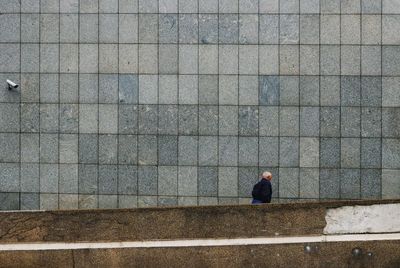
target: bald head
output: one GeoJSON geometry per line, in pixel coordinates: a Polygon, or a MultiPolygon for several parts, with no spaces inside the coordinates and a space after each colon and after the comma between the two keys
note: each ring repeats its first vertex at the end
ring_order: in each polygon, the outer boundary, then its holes
{"type": "Polygon", "coordinates": [[[262,178],[265,179],[266,179],[270,181],[272,178],[272,174],[270,172],[266,171],[264,173],[263,171],[262,178]]]}

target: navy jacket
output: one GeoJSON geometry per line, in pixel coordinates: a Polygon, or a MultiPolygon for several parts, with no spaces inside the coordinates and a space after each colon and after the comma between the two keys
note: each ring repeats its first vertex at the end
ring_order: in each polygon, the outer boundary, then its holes
{"type": "Polygon", "coordinates": [[[261,201],[264,203],[269,203],[271,202],[272,194],[272,186],[270,181],[265,179],[261,179],[260,183],[261,185],[261,189],[256,199],[261,201]]]}

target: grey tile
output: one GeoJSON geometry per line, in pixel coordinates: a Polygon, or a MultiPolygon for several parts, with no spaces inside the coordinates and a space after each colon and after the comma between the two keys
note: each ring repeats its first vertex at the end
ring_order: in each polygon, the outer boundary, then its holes
{"type": "Polygon", "coordinates": [[[202,13],[218,13],[218,0],[199,0],[199,12],[202,13]]]}
{"type": "Polygon", "coordinates": [[[258,107],[252,106],[239,106],[238,118],[239,122],[239,135],[246,136],[258,136],[258,122],[259,114],[258,107]]]}
{"type": "Polygon", "coordinates": [[[21,162],[38,162],[39,160],[39,134],[21,134],[21,138],[20,136],[21,142],[21,162]]]}
{"type": "Polygon", "coordinates": [[[258,44],[258,36],[259,32],[258,28],[259,22],[259,16],[254,14],[248,15],[240,14],[239,17],[239,43],[242,44],[258,44]]]}
{"type": "Polygon", "coordinates": [[[385,76],[391,76],[400,75],[400,47],[396,46],[383,46],[382,49],[382,74],[385,76]]]}
{"type": "Polygon", "coordinates": [[[319,169],[315,168],[301,168],[299,174],[300,194],[299,198],[319,198],[319,169]]]}
{"type": "Polygon", "coordinates": [[[93,43],[98,42],[99,34],[99,15],[97,14],[80,14],[79,17],[79,41],[82,43],[93,43]]]}
{"type": "Polygon", "coordinates": [[[176,166],[159,166],[158,169],[158,194],[161,195],[170,195],[175,196],[177,195],[178,187],[178,171],[176,166]]]}
{"type": "Polygon", "coordinates": [[[19,12],[21,7],[21,1],[12,0],[10,1],[4,1],[4,0],[0,2],[2,6],[2,7],[1,11],[10,12],[19,12]]]}
{"type": "Polygon", "coordinates": [[[60,74],[59,79],[60,79],[59,84],[60,89],[59,90],[59,97],[60,103],[78,103],[79,97],[78,93],[79,91],[78,86],[79,82],[78,75],[76,74],[60,74]]]}
{"type": "Polygon", "coordinates": [[[43,210],[55,210],[59,209],[59,198],[58,194],[52,194],[44,193],[40,193],[40,209],[43,210]]]}
{"type": "MultiPolygon", "coordinates": [[[[118,45],[114,44],[102,44],[102,42],[99,46],[99,72],[102,73],[114,73],[118,72],[118,63],[119,58],[118,53],[119,53],[119,49],[118,45]]],[[[122,44],[121,46],[121,52],[122,50],[122,44]]]]}
{"type": "Polygon", "coordinates": [[[238,15],[230,14],[222,14],[220,15],[219,16],[219,43],[226,44],[237,44],[239,40],[238,41],[239,35],[239,19],[238,15]]]}
{"type": "Polygon", "coordinates": [[[364,46],[362,47],[361,56],[361,65],[362,75],[380,75],[381,73],[381,47],[379,46],[364,46]]]}
{"type": "Polygon", "coordinates": [[[194,0],[179,0],[179,4],[178,5],[179,9],[179,13],[197,13],[198,11],[198,1],[194,0]]]}
{"type": "Polygon", "coordinates": [[[198,196],[217,196],[218,192],[218,168],[216,167],[199,167],[198,170],[198,196]]]}
{"type": "Polygon", "coordinates": [[[361,198],[366,199],[374,199],[381,198],[381,195],[382,171],[378,169],[362,169],[361,172],[361,198]]]}
{"type": "Polygon", "coordinates": [[[40,164],[40,192],[43,193],[58,193],[59,191],[59,165],[57,164],[40,164]]]}
{"type": "Polygon", "coordinates": [[[139,135],[138,138],[139,149],[138,156],[138,161],[139,165],[155,165],[158,163],[157,154],[157,136],[153,136],[147,135],[148,136],[139,135]]]}
{"type": "Polygon", "coordinates": [[[177,165],[178,163],[178,137],[176,136],[158,136],[158,157],[159,165],[177,165]]]}
{"type": "Polygon", "coordinates": [[[0,188],[2,192],[19,192],[20,190],[20,179],[19,174],[20,164],[12,163],[0,163],[0,188]]]}
{"type": "Polygon", "coordinates": [[[341,170],[340,179],[340,198],[347,199],[360,199],[360,170],[358,169],[343,169],[341,170]]]}
{"type": "Polygon", "coordinates": [[[219,12],[222,13],[237,13],[238,11],[238,1],[232,0],[220,0],[219,3],[219,12]]]}
{"type": "Polygon", "coordinates": [[[219,115],[218,110],[218,106],[211,106],[207,105],[207,106],[200,105],[199,108],[199,135],[218,135],[218,127],[219,129],[218,121],[219,115]]]}
{"type": "Polygon", "coordinates": [[[300,138],[300,150],[299,154],[300,162],[300,167],[314,167],[318,168],[319,166],[319,159],[320,155],[319,146],[319,139],[317,138],[302,138],[304,137],[300,138]]]}
{"type": "Polygon", "coordinates": [[[339,107],[321,107],[320,110],[320,134],[321,136],[330,137],[336,137],[340,136],[340,112],[339,107]]]}
{"type": "Polygon", "coordinates": [[[259,82],[259,99],[260,97],[259,104],[262,105],[277,105],[279,104],[280,94],[280,80],[278,76],[261,76],[259,82]]]}
{"type": "Polygon", "coordinates": [[[199,42],[203,44],[214,44],[218,43],[218,15],[216,14],[199,14],[199,42]]]}
{"type": "MultiPolygon", "coordinates": [[[[300,18],[300,43],[303,44],[319,44],[319,22],[320,20],[319,15],[301,15],[300,18]]],[[[306,11],[307,13],[310,11],[306,11]]]]}
{"type": "Polygon", "coordinates": [[[140,166],[138,170],[138,194],[141,195],[156,195],[157,193],[157,167],[153,166],[140,166]]]}
{"type": "Polygon", "coordinates": [[[158,206],[164,207],[171,206],[178,206],[178,198],[176,197],[164,196],[166,197],[160,196],[158,198],[158,206]]]}
{"type": "Polygon", "coordinates": [[[118,194],[131,194],[136,195],[138,190],[137,183],[137,178],[138,171],[136,166],[119,166],[118,169],[118,194]]]}
{"type": "Polygon", "coordinates": [[[117,164],[118,162],[118,139],[117,135],[99,135],[99,144],[98,142],[99,150],[99,164],[117,164]]]}
{"type": "Polygon", "coordinates": [[[318,107],[300,107],[300,135],[303,136],[319,136],[320,124],[320,108],[318,107]]]}
{"type": "Polygon", "coordinates": [[[379,137],[383,134],[381,132],[382,118],[382,113],[381,108],[376,108],[364,107],[362,108],[361,121],[361,136],[364,137],[379,137]]]}
{"type": "Polygon", "coordinates": [[[320,141],[320,167],[325,168],[336,168],[340,167],[340,156],[341,150],[340,139],[336,138],[322,138],[320,141]]]}
{"type": "MultiPolygon", "coordinates": [[[[0,95],[2,100],[12,102],[20,101],[20,95],[21,97],[21,101],[24,102],[39,102],[40,95],[39,92],[39,75],[37,74],[21,74],[21,92],[17,94],[17,92],[7,92],[3,91],[4,93],[8,93],[4,96],[0,95]]],[[[7,79],[12,79],[16,80],[16,77],[12,77],[11,75],[7,75],[7,79]]]]}
{"type": "Polygon", "coordinates": [[[0,72],[18,72],[20,68],[20,63],[19,59],[20,55],[20,45],[18,44],[0,44],[0,49],[2,52],[0,56],[0,72]]]}
{"type": "Polygon", "coordinates": [[[58,147],[59,143],[58,134],[40,134],[40,162],[43,163],[56,163],[58,162],[59,154],[59,149],[58,147]]]}
{"type": "Polygon", "coordinates": [[[77,13],[79,10],[79,0],[68,0],[60,2],[60,12],[63,13],[77,13]]]}
{"type": "Polygon", "coordinates": [[[340,11],[340,0],[321,0],[320,5],[321,13],[339,13],[340,11]]]}
{"type": "MultiPolygon", "coordinates": [[[[243,76],[239,76],[239,105],[258,105],[259,103],[259,95],[258,97],[259,89],[259,77],[257,76],[245,76],[241,75],[243,76]]],[[[249,64],[257,66],[257,64],[251,63],[249,64]]],[[[246,66],[246,64],[241,64],[241,66],[246,66]]],[[[249,68],[245,67],[244,68],[248,70],[249,68]]]]}
{"type": "Polygon", "coordinates": [[[288,1],[284,1],[280,2],[280,12],[285,13],[297,13],[299,12],[299,8],[300,4],[298,3],[301,1],[297,0],[286,0],[288,1]]]}
{"type": "Polygon", "coordinates": [[[80,74],[79,79],[79,97],[80,103],[97,103],[98,101],[98,96],[99,88],[98,83],[99,79],[97,74],[80,74]]]}
{"type": "Polygon", "coordinates": [[[98,192],[98,166],[96,165],[85,165],[81,164],[80,166],[79,164],[79,193],[88,194],[97,194],[98,192]]]}
{"type": "Polygon", "coordinates": [[[21,72],[39,72],[39,45],[37,44],[21,44],[21,72]]]}
{"type": "Polygon", "coordinates": [[[113,134],[117,134],[118,130],[118,105],[110,104],[100,104],[99,107],[99,115],[98,113],[99,119],[99,130],[98,128],[99,133],[113,134]]]}
{"type": "Polygon", "coordinates": [[[238,161],[239,166],[258,166],[259,162],[258,156],[259,154],[258,148],[259,146],[259,139],[256,137],[239,137],[239,163],[238,161]]]}
{"type": "Polygon", "coordinates": [[[158,107],[160,115],[164,115],[158,117],[158,133],[164,135],[177,135],[178,133],[178,106],[176,105],[159,105],[158,107]]]}
{"type": "Polygon", "coordinates": [[[61,14],[60,17],[60,42],[77,43],[78,43],[79,38],[78,33],[79,35],[79,15],[77,14],[61,14]]]}
{"type": "Polygon", "coordinates": [[[251,193],[254,185],[258,180],[258,168],[256,167],[239,167],[238,178],[238,191],[239,197],[251,197],[251,193]]]}
{"type": "Polygon", "coordinates": [[[279,168],[279,197],[282,198],[298,198],[299,196],[299,169],[297,168],[279,168]]]}
{"type": "Polygon", "coordinates": [[[207,45],[201,45],[200,44],[198,54],[199,52],[199,73],[202,74],[217,74],[219,66],[218,65],[218,46],[216,45],[211,45],[205,44],[207,45]]]}
{"type": "Polygon", "coordinates": [[[361,0],[361,5],[362,13],[380,13],[382,10],[382,2],[371,0],[361,0]]]}
{"type": "Polygon", "coordinates": [[[262,44],[277,44],[279,39],[279,16],[277,15],[260,15],[259,18],[259,43],[262,44]]]}
{"type": "Polygon", "coordinates": [[[238,168],[226,167],[219,167],[218,170],[218,195],[219,197],[224,196],[238,196],[238,168]]]}
{"type": "Polygon", "coordinates": [[[44,103],[57,103],[59,100],[59,75],[57,74],[41,74],[40,79],[40,101],[44,103]]]}
{"type": "Polygon", "coordinates": [[[158,5],[156,0],[139,0],[139,12],[142,13],[154,13],[158,11],[158,5]]]}
{"type": "Polygon", "coordinates": [[[342,15],[341,18],[341,43],[344,44],[358,44],[360,43],[361,25],[360,15],[342,15]]]}
{"type": "Polygon", "coordinates": [[[319,104],[319,77],[315,76],[305,76],[300,78],[300,105],[311,106],[318,106],[319,104]]]}
{"type": "Polygon", "coordinates": [[[117,190],[118,180],[118,169],[116,165],[99,165],[99,177],[98,175],[99,194],[117,194],[118,188],[117,190]]]}
{"type": "MultiPolygon", "coordinates": [[[[21,12],[24,13],[39,13],[40,9],[40,0],[22,0],[21,2],[20,0],[21,8],[21,12]]],[[[10,1],[6,0],[2,2],[6,3],[11,4],[11,8],[10,10],[14,9],[14,11],[18,11],[18,3],[16,6],[15,3],[19,1],[10,1]]]]}
{"type": "Polygon", "coordinates": [[[202,104],[218,104],[218,76],[216,75],[202,75],[200,76],[199,77],[199,103],[202,104]]]}
{"type": "Polygon", "coordinates": [[[340,196],[340,170],[338,169],[321,169],[320,172],[320,198],[325,199],[338,199],[340,196]]]}
{"type": "Polygon", "coordinates": [[[2,116],[0,119],[0,129],[4,132],[18,132],[20,131],[20,127],[19,123],[20,119],[20,106],[19,104],[7,103],[1,103],[0,106],[0,114],[2,114],[2,116]]]}
{"type": "Polygon", "coordinates": [[[137,43],[138,41],[138,15],[136,14],[120,14],[119,17],[119,42],[122,43],[137,43]]]}
{"type": "Polygon", "coordinates": [[[137,136],[133,135],[119,135],[118,139],[118,163],[121,164],[137,164],[137,136]]]}
{"type": "Polygon", "coordinates": [[[295,167],[299,166],[299,138],[291,137],[281,137],[279,141],[279,166],[282,167],[295,167]]]}
{"type": "Polygon", "coordinates": [[[237,135],[238,133],[238,106],[219,106],[219,135],[237,135]]]}
{"type": "Polygon", "coordinates": [[[157,106],[153,105],[139,105],[139,111],[138,109],[139,115],[139,121],[138,130],[140,134],[157,134],[157,130],[158,112],[157,106]]]}
{"type": "Polygon", "coordinates": [[[21,131],[24,132],[38,132],[39,130],[39,104],[31,104],[25,103],[27,104],[21,104],[21,131]]]}
{"type": "Polygon", "coordinates": [[[382,17],[381,16],[376,14],[374,15],[367,15],[363,14],[362,19],[362,30],[361,28],[362,40],[363,44],[366,44],[377,45],[382,43],[382,32],[381,21],[382,17]]]}
{"type": "Polygon", "coordinates": [[[280,74],[285,75],[298,75],[299,73],[299,54],[300,52],[297,45],[280,45],[279,50],[279,70],[280,74]]]}
{"type": "MultiPolygon", "coordinates": [[[[396,15],[384,15],[386,16],[382,16],[382,40],[383,44],[394,45],[398,45],[400,41],[396,33],[400,30],[400,16],[396,15]]],[[[394,11],[390,12],[391,13],[394,11]]]]}
{"type": "Polygon", "coordinates": [[[100,74],[99,77],[99,103],[118,103],[119,95],[118,97],[119,92],[118,91],[119,79],[118,75],[110,74],[100,74]]]}
{"type": "Polygon", "coordinates": [[[321,44],[339,44],[340,42],[340,16],[338,15],[321,15],[320,20],[320,36],[321,44]]]}
{"type": "Polygon", "coordinates": [[[336,45],[321,45],[320,48],[320,70],[321,74],[326,75],[339,75],[340,73],[340,46],[336,45]]]}
{"type": "Polygon", "coordinates": [[[39,194],[37,193],[21,193],[20,200],[20,209],[23,210],[36,210],[40,209],[39,200],[39,194]]]}
{"type": "Polygon", "coordinates": [[[138,12],[139,5],[138,1],[134,0],[136,1],[124,0],[120,0],[119,3],[119,13],[134,13],[138,12]]]}
{"type": "Polygon", "coordinates": [[[116,195],[98,195],[98,207],[101,209],[113,209],[118,208],[118,196],[116,195]]]}
{"type": "Polygon", "coordinates": [[[39,42],[39,37],[40,39],[39,32],[39,14],[23,14],[25,15],[21,15],[21,41],[24,42],[39,42]]]}
{"type": "Polygon", "coordinates": [[[358,107],[342,107],[341,110],[341,136],[344,137],[360,137],[360,131],[361,109],[358,107]]]}
{"type": "Polygon", "coordinates": [[[19,210],[20,208],[19,197],[19,193],[0,193],[0,210],[19,210]]]}
{"type": "Polygon", "coordinates": [[[99,17],[99,42],[104,43],[114,43],[118,42],[118,15],[114,14],[100,14],[99,17]]]}
{"type": "Polygon", "coordinates": [[[179,42],[182,43],[197,43],[198,41],[198,19],[197,15],[191,14],[180,14],[179,17],[179,42]]]}
{"type": "Polygon", "coordinates": [[[41,14],[40,17],[40,41],[46,43],[54,42],[58,42],[59,40],[59,33],[60,35],[59,26],[59,15],[57,14],[41,14]]]}
{"type": "Polygon", "coordinates": [[[158,4],[159,13],[178,13],[178,0],[160,0],[158,4]]]}
{"type": "Polygon", "coordinates": [[[382,146],[381,140],[378,138],[372,138],[370,139],[362,139],[361,142],[361,168],[381,168],[381,164],[382,146]]]}
{"type": "Polygon", "coordinates": [[[159,59],[159,73],[162,74],[177,74],[178,72],[178,46],[176,45],[159,45],[159,51],[158,49],[159,59]]]}
{"type": "Polygon", "coordinates": [[[59,193],[69,193],[73,194],[78,193],[78,165],[76,164],[61,164],[59,167],[59,193]]]}
{"type": "Polygon", "coordinates": [[[80,194],[78,199],[79,205],[79,209],[94,209],[98,208],[98,196],[96,195],[94,195],[80,194]]]}
{"type": "Polygon", "coordinates": [[[157,196],[138,196],[138,206],[139,208],[144,207],[153,207],[157,206],[157,196]]]}
{"type": "Polygon", "coordinates": [[[320,53],[320,49],[318,45],[303,45],[301,46],[300,47],[300,67],[299,67],[301,76],[302,75],[317,75],[320,73],[319,58],[320,53]]]}
{"type": "Polygon", "coordinates": [[[361,140],[358,138],[342,138],[341,141],[341,167],[344,168],[360,168],[360,162],[361,140]]]}
{"type": "Polygon", "coordinates": [[[259,110],[259,135],[264,136],[278,136],[279,134],[279,107],[260,107],[259,110]]]}
{"type": "Polygon", "coordinates": [[[385,199],[397,198],[400,194],[399,187],[399,179],[398,181],[399,175],[399,170],[395,170],[386,169],[382,170],[382,198],[385,199]]]}
{"type": "Polygon", "coordinates": [[[219,140],[219,145],[218,143],[219,148],[218,153],[219,151],[219,165],[222,166],[237,166],[238,162],[238,138],[233,136],[221,137],[220,135],[219,140]]]}
{"type": "Polygon", "coordinates": [[[22,163],[21,166],[20,180],[21,186],[21,192],[38,192],[40,191],[39,186],[39,164],[35,163],[22,163]]]}
{"type": "Polygon", "coordinates": [[[101,13],[117,13],[118,9],[118,1],[116,0],[99,0],[99,5],[98,5],[100,14],[101,13]]]}
{"type": "Polygon", "coordinates": [[[340,104],[340,80],[338,76],[322,76],[320,80],[320,102],[321,106],[339,106],[340,104]]]}
{"type": "Polygon", "coordinates": [[[280,100],[279,104],[282,105],[299,105],[299,78],[296,76],[280,76],[280,87],[279,96],[280,100]]]}
{"type": "Polygon", "coordinates": [[[400,166],[400,140],[398,139],[383,139],[382,148],[382,167],[385,168],[399,168],[400,166]]]}
{"type": "Polygon", "coordinates": [[[285,136],[298,136],[299,134],[299,108],[297,107],[280,107],[279,116],[280,123],[279,127],[280,135],[285,136]]]}
{"type": "Polygon", "coordinates": [[[20,151],[19,134],[16,134],[0,133],[0,149],[2,153],[1,155],[0,153],[0,161],[3,162],[19,162],[20,158],[20,151]]]}
{"type": "Polygon", "coordinates": [[[216,136],[199,136],[199,165],[202,166],[217,166],[218,164],[218,137],[216,136]]]}
{"type": "MultiPolygon", "coordinates": [[[[197,197],[193,196],[197,196],[198,190],[198,181],[197,176],[198,174],[197,167],[190,166],[182,167],[182,166],[178,168],[178,195],[181,196],[192,196],[196,201],[196,206],[197,204],[197,197]]],[[[187,202],[183,202],[184,205],[187,202]]]]}
{"type": "Polygon", "coordinates": [[[382,136],[385,137],[399,138],[400,136],[400,128],[399,124],[400,120],[400,109],[398,108],[383,108],[382,111],[382,136]]]}
{"type": "Polygon", "coordinates": [[[89,163],[93,164],[98,163],[98,156],[99,152],[98,147],[98,135],[96,134],[80,134],[79,137],[79,162],[82,163],[89,163]]]}
{"type": "Polygon", "coordinates": [[[122,134],[135,134],[137,133],[138,125],[138,109],[136,105],[120,105],[119,108],[119,133],[122,134]]]}
{"type": "Polygon", "coordinates": [[[219,104],[223,104],[236,105],[238,104],[238,76],[219,75],[219,104]]]}
{"type": "Polygon", "coordinates": [[[299,42],[299,15],[280,15],[280,44],[298,44],[299,42]]]}
{"type": "Polygon", "coordinates": [[[381,106],[382,102],[382,78],[380,77],[362,77],[361,80],[361,105],[364,106],[381,106]]]}
{"type": "Polygon", "coordinates": [[[194,136],[179,136],[178,141],[178,157],[179,165],[197,165],[198,159],[198,137],[194,136]]]}
{"type": "Polygon", "coordinates": [[[138,80],[138,76],[136,75],[119,75],[119,102],[122,103],[126,103],[130,104],[133,103],[138,103],[138,86],[139,88],[138,80]]]}
{"type": "Polygon", "coordinates": [[[258,142],[259,142],[258,146],[259,146],[258,152],[259,154],[258,159],[260,167],[261,166],[273,167],[277,167],[279,164],[279,138],[277,137],[260,137],[258,142]]]}
{"type": "MultiPolygon", "coordinates": [[[[157,104],[157,100],[158,100],[157,96],[158,92],[158,83],[157,76],[155,75],[140,75],[139,78],[139,103],[144,104],[157,104]]],[[[143,55],[145,54],[140,54],[143,55]]]]}
{"type": "Polygon", "coordinates": [[[177,43],[178,39],[178,19],[177,14],[160,14],[159,17],[159,42],[162,43],[177,43]]]}
{"type": "Polygon", "coordinates": [[[97,44],[85,44],[81,43],[83,44],[79,44],[79,71],[82,73],[97,73],[98,71],[99,53],[97,44]]]}
{"type": "Polygon", "coordinates": [[[384,77],[382,81],[382,106],[387,107],[399,107],[400,105],[400,94],[398,88],[400,84],[400,79],[397,77],[384,77]]]}
{"type": "Polygon", "coordinates": [[[180,105],[179,108],[179,134],[188,135],[196,135],[198,132],[198,107],[193,105],[180,105]]]}

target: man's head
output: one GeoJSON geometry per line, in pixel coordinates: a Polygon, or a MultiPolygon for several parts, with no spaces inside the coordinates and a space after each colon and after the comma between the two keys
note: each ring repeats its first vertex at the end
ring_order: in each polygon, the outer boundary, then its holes
{"type": "Polygon", "coordinates": [[[270,172],[266,171],[264,173],[263,171],[262,178],[270,181],[272,180],[272,174],[270,172]]]}

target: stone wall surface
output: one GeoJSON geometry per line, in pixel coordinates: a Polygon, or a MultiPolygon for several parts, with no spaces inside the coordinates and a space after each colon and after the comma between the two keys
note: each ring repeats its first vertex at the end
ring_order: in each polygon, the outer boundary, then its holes
{"type": "Polygon", "coordinates": [[[263,170],[270,170],[273,174],[274,202],[328,199],[379,199],[400,197],[400,17],[400,2],[396,0],[0,0],[0,184],[0,210],[69,209],[248,203],[252,187],[263,170]],[[7,91],[6,78],[21,84],[17,90],[7,91]]]}

